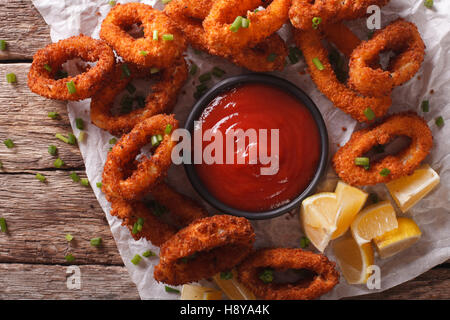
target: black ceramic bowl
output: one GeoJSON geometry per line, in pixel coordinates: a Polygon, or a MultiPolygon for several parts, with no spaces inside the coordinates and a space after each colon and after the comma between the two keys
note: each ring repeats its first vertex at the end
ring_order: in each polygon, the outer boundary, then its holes
{"type": "Polygon", "coordinates": [[[186,121],[185,127],[192,135],[194,127],[194,121],[198,120],[204,110],[216,96],[237,86],[248,83],[258,83],[273,86],[286,91],[298,99],[310,112],[318,127],[321,143],[320,158],[315,175],[305,190],[290,202],[275,209],[261,212],[250,212],[236,209],[225,204],[214,197],[204,185],[198,176],[194,164],[184,164],[187,175],[195,190],[211,205],[223,213],[244,217],[251,219],[268,219],[276,217],[288,212],[299,206],[304,199],[312,193],[326,169],[328,157],[328,136],[326,126],[320,112],[312,100],[300,89],[289,81],[271,75],[263,74],[245,74],[226,79],[218,83],[199,99],[193,108],[186,121]]]}

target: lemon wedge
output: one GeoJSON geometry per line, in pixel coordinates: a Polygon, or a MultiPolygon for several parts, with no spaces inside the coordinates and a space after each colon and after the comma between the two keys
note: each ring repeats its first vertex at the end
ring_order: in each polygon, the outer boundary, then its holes
{"type": "Polygon", "coordinates": [[[324,192],[313,195],[307,198],[302,202],[300,214],[300,219],[306,235],[314,246],[320,251],[323,252],[331,239],[332,234],[335,232],[336,228],[337,198],[335,193],[328,192],[324,192]]]}
{"type": "Polygon", "coordinates": [[[419,201],[423,198],[439,184],[440,180],[439,175],[427,164],[425,164],[420,167],[410,176],[405,176],[387,183],[386,185],[392,197],[395,201],[402,212],[405,212],[415,205],[419,201]]]}
{"type": "Polygon", "coordinates": [[[373,239],[373,241],[381,258],[388,258],[409,247],[420,239],[421,235],[421,231],[417,225],[412,219],[403,217],[398,217],[398,228],[392,230],[380,236],[373,239]]]}
{"type": "Polygon", "coordinates": [[[250,291],[240,283],[238,282],[237,277],[237,272],[233,269],[231,272],[231,277],[227,278],[222,277],[220,273],[219,273],[212,277],[215,282],[219,287],[227,296],[231,300],[256,300],[256,298],[252,292],[250,291]]]}
{"type": "Polygon", "coordinates": [[[379,236],[398,227],[398,224],[395,211],[393,207],[389,201],[383,201],[367,207],[359,213],[351,225],[351,232],[355,240],[359,246],[369,242],[374,238],[379,236]]]}
{"type": "Polygon", "coordinates": [[[222,298],[222,292],[218,290],[201,286],[195,285],[186,284],[182,286],[181,296],[181,300],[221,300],[222,298]]]}
{"type": "Polygon", "coordinates": [[[353,221],[355,217],[364,205],[368,197],[367,193],[357,188],[351,186],[341,181],[339,181],[336,187],[335,191],[337,198],[337,221],[336,223],[337,227],[336,231],[332,234],[332,239],[336,239],[345,233],[348,229],[353,221]]]}
{"type": "Polygon", "coordinates": [[[373,249],[370,243],[366,243],[359,247],[358,243],[348,234],[336,240],[333,244],[333,249],[343,275],[346,280],[349,284],[362,284],[366,283],[370,273],[368,269],[369,266],[373,265],[374,261],[374,254],[373,249]]]}

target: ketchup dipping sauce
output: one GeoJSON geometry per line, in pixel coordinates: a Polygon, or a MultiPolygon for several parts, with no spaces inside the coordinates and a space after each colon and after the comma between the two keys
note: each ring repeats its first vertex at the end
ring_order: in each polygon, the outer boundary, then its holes
{"type": "MultiPolygon", "coordinates": [[[[202,183],[215,198],[230,207],[240,210],[251,212],[262,212],[278,208],[300,195],[308,186],[316,173],[321,154],[321,141],[318,127],[310,111],[294,96],[280,88],[274,86],[258,83],[246,83],[222,93],[215,97],[204,110],[199,119],[203,135],[208,128],[215,132],[220,132],[223,137],[223,163],[206,164],[203,160],[201,164],[195,164],[195,170],[202,183]],[[227,163],[226,137],[231,131],[239,129],[246,130],[253,129],[258,133],[260,129],[267,129],[267,143],[261,143],[261,136],[257,135],[257,141],[250,141],[249,137],[234,138],[233,163],[227,163]],[[272,158],[272,165],[267,163],[263,164],[259,155],[259,149],[263,150],[270,157],[274,150],[272,142],[277,142],[271,135],[272,129],[278,129],[278,159],[272,158]],[[256,163],[250,163],[250,156],[252,148],[258,156],[256,163]],[[272,168],[271,174],[261,174],[263,168],[272,168]],[[241,157],[241,164],[237,161],[241,157]]],[[[208,141],[202,141],[202,152],[215,137],[208,141]]],[[[199,129],[199,125],[194,125],[194,131],[199,129]]]]}

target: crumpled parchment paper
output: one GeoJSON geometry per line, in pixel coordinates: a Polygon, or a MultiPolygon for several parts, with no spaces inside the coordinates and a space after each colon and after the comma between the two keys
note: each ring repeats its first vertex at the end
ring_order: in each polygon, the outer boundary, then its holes
{"type": "MultiPolygon", "coordinates": [[[[399,16],[416,23],[427,47],[425,60],[420,70],[412,80],[392,92],[393,104],[389,113],[407,110],[414,110],[423,115],[432,129],[435,144],[427,161],[440,174],[441,184],[427,197],[408,212],[418,224],[423,233],[421,240],[410,248],[390,259],[376,259],[375,263],[381,268],[381,290],[370,290],[364,285],[348,285],[343,277],[334,290],[321,298],[340,298],[382,291],[414,278],[450,258],[450,156],[448,152],[450,148],[450,103],[448,97],[450,90],[450,7],[450,1],[435,0],[433,9],[427,9],[423,4],[423,0],[395,0],[382,9],[382,27],[399,16]],[[419,106],[424,99],[430,100],[430,112],[423,114],[419,106]],[[434,119],[441,115],[448,124],[441,128],[436,127],[434,119]]],[[[136,285],[142,299],[177,299],[178,295],[166,293],[163,285],[153,280],[153,267],[158,263],[158,257],[144,258],[138,267],[129,262],[136,253],[140,254],[149,249],[158,253],[158,249],[145,240],[134,241],[127,228],[121,226],[121,221],[109,214],[110,207],[103,194],[95,185],[101,178],[103,166],[110,146],[108,142],[111,136],[90,123],[89,109],[90,99],[79,102],[69,102],[68,107],[71,124],[76,136],[80,132],[75,126],[75,118],[83,118],[87,126],[88,140],[79,144],[85,163],[87,175],[97,198],[106,215],[118,248],[132,280],[136,285]]],[[[35,6],[50,27],[52,42],[82,33],[97,38],[102,21],[111,8],[107,0],[32,0],[35,6]]],[[[338,144],[344,145],[358,124],[338,109],[318,91],[308,74],[299,74],[305,67],[301,61],[294,65],[288,64],[284,71],[273,74],[292,81],[309,95],[319,108],[328,127],[330,142],[330,155],[334,154],[338,144]]],[[[302,234],[297,211],[271,220],[253,221],[257,236],[256,246],[298,247],[302,234]]],[[[194,61],[204,73],[217,66],[227,71],[226,77],[247,72],[222,59],[204,53],[196,54],[190,48],[187,53],[187,59],[194,61]]],[[[174,110],[182,125],[194,103],[195,78],[189,78],[174,110]]],[[[173,166],[169,173],[169,183],[179,191],[198,199],[185,175],[182,166],[173,166]]],[[[337,179],[331,168],[319,189],[330,191],[334,190],[337,179]]],[[[360,37],[368,33],[364,18],[349,25],[358,27],[360,37]]],[[[389,199],[389,194],[383,185],[368,190],[378,192],[380,199],[389,199]]],[[[289,27],[285,26],[279,33],[291,44],[289,27]]],[[[162,10],[163,5],[160,1],[151,0],[143,2],[162,10]]],[[[328,248],[325,253],[334,261],[332,250],[328,248]]],[[[122,0],[117,3],[137,2],[122,0]]]]}

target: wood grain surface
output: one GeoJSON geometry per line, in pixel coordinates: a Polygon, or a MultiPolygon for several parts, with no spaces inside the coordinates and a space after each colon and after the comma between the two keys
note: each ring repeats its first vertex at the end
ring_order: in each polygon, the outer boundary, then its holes
{"type": "MultiPolygon", "coordinates": [[[[30,92],[26,84],[31,60],[35,51],[50,42],[49,28],[29,0],[0,0],[0,17],[4,23],[0,27],[0,38],[8,42],[7,50],[0,53],[0,141],[11,138],[17,146],[10,150],[0,143],[0,160],[3,164],[0,174],[0,216],[6,219],[9,230],[8,234],[0,233],[0,272],[2,279],[0,290],[0,299],[139,299],[136,287],[131,281],[118,252],[105,217],[90,187],[84,187],[70,179],[69,174],[74,171],[84,177],[84,165],[78,148],[64,143],[54,138],[55,134],[71,132],[65,103],[45,99],[30,92]],[[81,290],[71,290],[66,287],[68,262],[63,257],[71,252],[76,258],[73,264],[79,265],[82,276],[81,290]],[[53,167],[54,157],[48,154],[47,149],[50,144],[58,146],[58,155],[67,164],[59,170],[53,167]],[[90,246],[89,239],[100,236],[104,241],[99,248],[90,246]],[[18,84],[7,84],[5,74],[15,72],[18,84]],[[47,177],[47,183],[41,183],[35,177],[37,171],[47,177]],[[58,111],[60,119],[54,120],[47,117],[49,111],[58,111]],[[64,239],[68,232],[75,237],[70,244],[64,239]]],[[[450,268],[445,264],[431,270],[415,279],[385,292],[358,298],[364,299],[450,299],[450,268]]]]}

